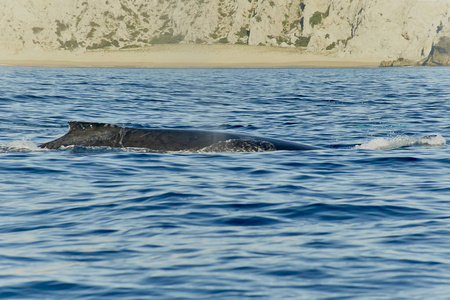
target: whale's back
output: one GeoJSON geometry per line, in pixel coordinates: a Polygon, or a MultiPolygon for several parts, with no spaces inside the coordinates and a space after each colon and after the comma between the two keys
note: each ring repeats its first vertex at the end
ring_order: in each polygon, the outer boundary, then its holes
{"type": "Polygon", "coordinates": [[[274,139],[251,136],[247,135],[218,132],[196,130],[166,129],[148,129],[130,128],[104,123],[98,123],[71,121],[69,124],[69,131],[63,136],[53,141],[40,145],[41,148],[57,149],[63,146],[75,145],[88,147],[95,146],[120,147],[145,148],[154,151],[197,151],[202,150],[211,152],[248,151],[300,150],[311,150],[319,148],[302,144],[274,139]]]}

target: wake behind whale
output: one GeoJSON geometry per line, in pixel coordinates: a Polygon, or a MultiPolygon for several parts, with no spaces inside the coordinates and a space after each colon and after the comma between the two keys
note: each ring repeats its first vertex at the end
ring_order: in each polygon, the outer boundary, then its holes
{"type": "Polygon", "coordinates": [[[102,146],[118,148],[143,148],[157,152],[185,151],[194,152],[253,152],[287,150],[316,150],[321,148],[288,141],[240,134],[195,130],[167,129],[145,129],[131,128],[105,123],[99,123],[71,121],[69,124],[69,131],[63,136],[57,139],[43,144],[39,148],[56,149],[65,146],[81,146],[88,147],[102,146]]]}

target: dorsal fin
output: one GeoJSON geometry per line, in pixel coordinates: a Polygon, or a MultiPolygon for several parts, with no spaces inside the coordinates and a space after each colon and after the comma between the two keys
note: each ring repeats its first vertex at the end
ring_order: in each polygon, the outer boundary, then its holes
{"type": "Polygon", "coordinates": [[[74,121],[70,121],[69,124],[69,131],[71,132],[75,131],[79,131],[87,129],[95,128],[108,127],[119,127],[119,126],[111,124],[106,123],[86,122],[74,121]]]}

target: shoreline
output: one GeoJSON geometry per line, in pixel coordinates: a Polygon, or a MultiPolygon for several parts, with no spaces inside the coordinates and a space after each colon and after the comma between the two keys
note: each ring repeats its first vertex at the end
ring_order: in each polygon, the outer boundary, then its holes
{"type": "Polygon", "coordinates": [[[173,44],[169,45],[157,45],[144,48],[116,50],[101,50],[81,52],[58,51],[46,52],[42,51],[22,52],[15,54],[0,54],[0,66],[49,67],[107,67],[130,68],[331,68],[378,67],[383,58],[377,57],[340,58],[324,54],[316,54],[302,51],[295,48],[286,48],[263,46],[233,45],[223,45],[219,44],[207,45],[185,44],[173,44]]]}

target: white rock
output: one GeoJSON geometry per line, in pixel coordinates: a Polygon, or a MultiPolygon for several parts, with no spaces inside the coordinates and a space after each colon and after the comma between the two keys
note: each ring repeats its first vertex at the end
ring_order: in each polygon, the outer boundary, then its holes
{"type": "Polygon", "coordinates": [[[21,0],[0,0],[0,26],[2,34],[0,38],[0,51],[14,53],[21,51],[42,51],[60,49],[75,51],[97,48],[117,48],[131,46],[144,46],[154,43],[214,43],[218,42],[239,43],[254,45],[293,46],[297,40],[309,38],[308,51],[317,52],[329,51],[339,56],[374,56],[390,59],[403,58],[418,61],[428,57],[433,46],[440,42],[442,36],[450,36],[450,1],[446,0],[257,0],[183,0],[41,0],[37,1],[21,0]]]}

